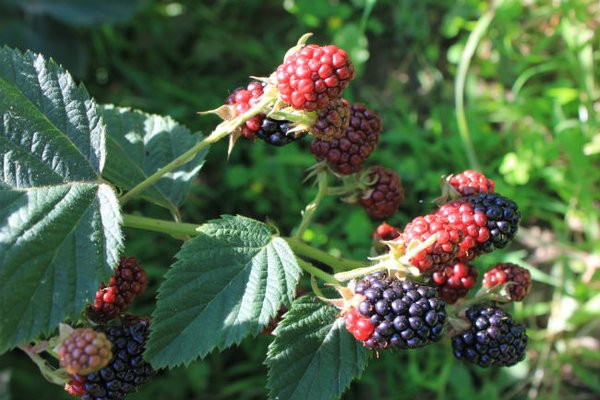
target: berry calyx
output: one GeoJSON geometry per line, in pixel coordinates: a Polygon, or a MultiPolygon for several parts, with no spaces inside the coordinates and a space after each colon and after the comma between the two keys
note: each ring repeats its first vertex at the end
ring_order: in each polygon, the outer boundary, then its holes
{"type": "Polygon", "coordinates": [[[407,247],[411,247],[414,240],[417,243],[425,243],[435,235],[437,236],[435,242],[424,249],[411,256],[410,263],[422,271],[434,271],[456,260],[460,250],[460,246],[464,237],[464,233],[449,222],[444,216],[437,214],[431,214],[424,216],[418,216],[406,225],[399,240],[403,241],[407,247]]]}
{"type": "MultiPolygon", "coordinates": [[[[234,115],[241,115],[247,111],[258,102],[263,94],[263,84],[257,81],[251,81],[245,89],[241,87],[234,90],[227,98],[224,103],[232,107],[234,115]]],[[[242,135],[251,140],[255,139],[257,132],[261,127],[266,114],[260,113],[247,120],[240,128],[242,135]]]]}
{"type": "Polygon", "coordinates": [[[334,171],[342,175],[347,175],[358,172],[362,167],[364,162],[374,150],[379,140],[382,128],[381,120],[379,116],[374,112],[361,103],[355,103],[350,106],[350,118],[348,127],[340,138],[328,138],[328,140],[315,138],[311,143],[311,151],[315,156],[318,161],[326,161],[329,167],[334,171]]]}
{"type": "Polygon", "coordinates": [[[380,166],[373,166],[366,173],[368,181],[373,183],[366,188],[359,200],[359,204],[363,207],[368,214],[375,218],[385,218],[394,214],[404,199],[404,190],[401,184],[399,175],[393,170],[380,166]]]}
{"type": "Polygon", "coordinates": [[[483,287],[491,288],[508,282],[506,289],[508,296],[508,300],[513,301],[522,301],[527,295],[531,287],[531,275],[528,270],[513,263],[499,263],[484,273],[483,282],[483,287]]]}
{"type": "Polygon", "coordinates": [[[61,365],[69,374],[78,374],[85,375],[98,370],[106,366],[112,356],[111,348],[112,344],[104,333],[95,331],[91,328],[77,328],[72,331],[69,336],[64,339],[57,350],[58,357],[61,365]]]}
{"type": "Polygon", "coordinates": [[[466,170],[461,173],[453,175],[448,179],[448,183],[459,193],[463,196],[467,196],[479,193],[493,193],[495,188],[495,184],[493,180],[489,179],[481,173],[471,170],[466,170]]]}
{"type": "Polygon", "coordinates": [[[365,347],[372,349],[400,348],[404,349],[421,347],[441,339],[446,318],[445,302],[437,297],[437,289],[407,279],[403,280],[396,277],[391,277],[383,272],[378,272],[367,276],[362,280],[356,283],[354,287],[354,296],[361,300],[356,308],[360,315],[355,315],[351,311],[346,318],[346,324],[357,339],[364,342],[365,347]],[[365,339],[367,332],[372,333],[365,339]],[[370,323],[362,322],[366,318],[370,323]]]}
{"type": "Polygon", "coordinates": [[[130,307],[134,300],[138,295],[142,294],[146,287],[147,275],[134,257],[121,258],[121,259],[110,280],[108,285],[102,284],[96,295],[94,303],[88,310],[88,313],[91,318],[98,321],[107,321],[116,317],[130,307]]]}
{"type": "Polygon", "coordinates": [[[478,273],[476,269],[468,264],[461,262],[456,262],[456,263],[446,266],[440,270],[433,273],[432,275],[432,279],[435,284],[439,285],[439,296],[446,301],[447,304],[454,304],[459,299],[465,297],[470,289],[475,285],[478,273]]]}
{"type": "Polygon", "coordinates": [[[511,366],[525,359],[525,352],[528,340],[524,326],[513,321],[512,317],[505,311],[495,306],[475,305],[467,309],[465,314],[470,324],[470,328],[452,338],[452,343],[454,355],[457,359],[472,362],[484,368],[491,366],[511,366]]]}
{"type": "Polygon", "coordinates": [[[475,249],[478,254],[490,252],[496,249],[504,248],[515,235],[517,231],[521,215],[516,204],[511,200],[496,193],[481,193],[463,198],[464,201],[470,203],[476,213],[480,212],[484,213],[487,219],[487,227],[489,231],[489,236],[488,240],[478,244],[475,249]]]}
{"type": "Polygon", "coordinates": [[[281,100],[296,109],[301,110],[313,111],[327,107],[332,101],[341,97],[343,91],[354,76],[354,68],[345,50],[332,45],[322,47],[312,44],[304,47],[287,57],[281,65],[276,70],[277,87],[281,100]]]}

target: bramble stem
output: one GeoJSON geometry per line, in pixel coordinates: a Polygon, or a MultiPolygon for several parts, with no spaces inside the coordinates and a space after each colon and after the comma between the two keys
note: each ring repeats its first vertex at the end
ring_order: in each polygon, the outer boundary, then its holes
{"type": "Polygon", "coordinates": [[[123,225],[127,227],[152,231],[156,232],[167,233],[174,237],[179,238],[186,235],[190,236],[194,236],[198,234],[197,229],[198,225],[186,223],[163,220],[146,217],[127,214],[123,214],[123,225]]]}
{"type": "Polygon", "coordinates": [[[307,262],[299,258],[297,258],[298,263],[300,267],[311,275],[317,277],[323,281],[335,286],[341,286],[341,283],[336,280],[333,276],[327,273],[307,262]]]}
{"type": "Polygon", "coordinates": [[[354,260],[350,260],[336,257],[305,243],[296,237],[287,237],[289,238],[284,238],[290,247],[295,253],[316,261],[326,264],[332,268],[335,272],[352,270],[353,269],[365,267],[366,263],[354,260]]]}
{"type": "Polygon", "coordinates": [[[318,191],[316,196],[311,203],[307,205],[302,214],[303,217],[300,225],[294,235],[295,238],[300,239],[305,231],[308,227],[311,222],[315,212],[319,206],[323,198],[326,194],[328,182],[328,173],[324,170],[322,170],[317,173],[318,191]]]}
{"type": "Polygon", "coordinates": [[[266,95],[261,101],[246,112],[230,120],[221,122],[210,135],[201,141],[147,178],[141,182],[121,197],[120,202],[123,205],[157,182],[162,177],[166,174],[192,160],[195,155],[203,149],[229,135],[242,124],[249,119],[258,114],[266,111],[266,107],[275,100],[274,95],[266,95]]]}

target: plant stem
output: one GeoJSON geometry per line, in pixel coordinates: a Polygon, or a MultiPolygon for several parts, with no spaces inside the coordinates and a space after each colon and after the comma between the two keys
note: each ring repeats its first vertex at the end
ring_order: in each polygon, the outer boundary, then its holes
{"type": "Polygon", "coordinates": [[[459,132],[469,160],[470,165],[473,169],[480,170],[479,164],[471,138],[464,107],[464,95],[466,78],[469,66],[477,46],[493,19],[497,8],[503,1],[499,1],[494,3],[491,7],[478,21],[474,29],[468,39],[464,49],[458,66],[458,70],[455,83],[455,99],[456,115],[459,132]]]}
{"type": "Polygon", "coordinates": [[[345,271],[364,267],[366,263],[354,260],[350,260],[336,257],[329,254],[323,251],[313,247],[303,242],[299,239],[295,237],[291,237],[287,238],[284,238],[293,251],[297,254],[328,265],[333,269],[335,273],[341,271],[345,271]]]}
{"type": "Polygon", "coordinates": [[[126,214],[123,214],[123,225],[126,227],[141,229],[157,232],[166,233],[177,238],[185,235],[194,236],[198,234],[196,230],[198,226],[194,224],[176,222],[126,214]]]}
{"type": "Polygon", "coordinates": [[[301,223],[294,236],[295,238],[300,239],[305,231],[308,227],[311,222],[315,212],[319,206],[322,200],[325,195],[327,190],[328,180],[328,176],[326,170],[322,170],[317,173],[318,191],[316,196],[311,203],[307,205],[302,214],[303,217],[301,223]]]}
{"type": "Polygon", "coordinates": [[[300,267],[311,275],[316,277],[322,280],[335,286],[341,286],[341,283],[336,280],[333,276],[323,271],[309,263],[299,258],[297,258],[298,263],[300,267]]]}
{"type": "Polygon", "coordinates": [[[123,205],[157,182],[161,177],[192,160],[196,154],[208,146],[231,134],[236,129],[247,120],[260,113],[265,111],[266,106],[273,102],[276,98],[272,95],[266,95],[259,103],[246,112],[230,120],[221,122],[210,135],[179,156],[169,163],[141,182],[121,197],[120,202],[123,205]]]}

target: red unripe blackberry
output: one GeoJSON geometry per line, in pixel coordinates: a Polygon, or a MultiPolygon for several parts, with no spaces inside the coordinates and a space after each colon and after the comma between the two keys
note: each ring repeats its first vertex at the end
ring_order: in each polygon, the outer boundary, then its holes
{"type": "Polygon", "coordinates": [[[464,196],[480,193],[494,193],[495,184],[493,180],[487,178],[481,173],[471,170],[466,170],[460,174],[452,175],[447,182],[459,193],[464,196]]]}
{"type": "Polygon", "coordinates": [[[332,170],[343,175],[347,175],[358,172],[362,167],[364,162],[374,150],[379,140],[382,128],[381,119],[377,114],[362,104],[357,103],[350,106],[350,121],[348,127],[341,137],[327,140],[314,139],[311,143],[311,151],[315,156],[318,161],[326,161],[332,170]]]}
{"type": "Polygon", "coordinates": [[[440,270],[433,273],[432,278],[433,282],[439,285],[439,296],[449,304],[454,304],[460,298],[465,297],[470,289],[475,285],[478,273],[476,269],[468,264],[461,262],[457,262],[446,266],[440,270]]]}
{"type": "Polygon", "coordinates": [[[457,257],[462,260],[472,260],[477,254],[475,248],[488,240],[490,236],[490,232],[487,226],[487,218],[484,212],[480,211],[475,211],[474,207],[468,202],[459,199],[449,203],[445,204],[435,211],[435,214],[443,216],[454,228],[463,232],[463,238],[459,245],[459,252],[457,257]]]}
{"type": "Polygon", "coordinates": [[[277,88],[281,99],[296,109],[301,110],[313,111],[325,108],[332,101],[341,97],[343,90],[354,76],[354,68],[345,51],[333,45],[323,47],[312,44],[304,47],[286,58],[276,71],[277,88]]]}
{"type": "Polygon", "coordinates": [[[521,301],[525,298],[529,291],[531,286],[531,275],[528,270],[513,263],[498,263],[498,264],[484,273],[483,282],[483,286],[490,288],[503,284],[507,282],[511,282],[506,289],[510,301],[521,301]]]}
{"type": "Polygon", "coordinates": [[[77,328],[72,331],[69,336],[65,338],[58,348],[57,351],[61,366],[70,374],[77,374],[86,375],[92,372],[100,369],[107,365],[112,356],[111,348],[112,344],[108,339],[104,333],[95,331],[91,328],[77,328]]]}
{"type": "Polygon", "coordinates": [[[71,394],[71,395],[80,397],[86,394],[85,387],[86,375],[71,375],[69,382],[65,384],[64,389],[67,393],[71,394]]]}
{"type": "Polygon", "coordinates": [[[404,190],[401,184],[399,175],[393,170],[380,166],[374,166],[367,171],[368,180],[374,183],[366,188],[359,200],[360,204],[368,214],[375,218],[385,218],[394,214],[404,199],[404,190]]]}
{"type": "Polygon", "coordinates": [[[357,282],[354,288],[355,296],[362,300],[356,309],[360,315],[351,314],[345,318],[348,330],[352,332],[357,339],[364,342],[365,347],[373,349],[398,348],[404,349],[421,347],[441,339],[446,319],[445,302],[437,297],[437,289],[407,279],[403,280],[389,276],[381,271],[367,276],[362,280],[357,282]],[[366,332],[371,332],[369,337],[366,332]]]}
{"type": "Polygon", "coordinates": [[[120,258],[121,259],[111,278],[108,285],[102,284],[100,289],[96,294],[95,300],[89,312],[90,317],[99,321],[107,321],[116,317],[130,307],[136,296],[140,295],[145,290],[147,282],[147,274],[140,266],[137,260],[133,257],[120,258]]]}
{"type": "Polygon", "coordinates": [[[436,242],[411,257],[411,264],[423,271],[434,271],[456,260],[460,251],[460,245],[464,238],[464,234],[462,230],[458,229],[445,218],[442,215],[434,214],[417,217],[407,224],[401,236],[398,240],[402,240],[408,247],[414,239],[422,243],[428,240],[435,234],[437,234],[436,242]]]}
{"type": "Polygon", "coordinates": [[[149,321],[145,319],[130,319],[123,321],[123,325],[110,326],[96,329],[103,329],[113,345],[113,356],[107,366],[98,371],[87,375],[84,385],[85,393],[82,397],[83,400],[99,400],[122,399],[129,393],[137,391],[140,385],[148,381],[153,372],[151,366],[143,360],[144,347],[149,331],[149,321]]]}
{"type": "MultiPolygon", "coordinates": [[[[225,103],[233,107],[234,112],[236,116],[244,113],[247,111],[258,102],[263,93],[263,84],[257,81],[253,81],[245,88],[238,88],[233,91],[230,96],[226,99],[225,103]]],[[[256,132],[260,129],[265,118],[265,114],[261,113],[247,120],[240,128],[243,135],[249,139],[256,139],[256,132]]]]}
{"type": "Polygon", "coordinates": [[[339,139],[343,137],[349,125],[350,117],[350,106],[346,99],[337,99],[330,102],[327,107],[317,110],[317,117],[310,129],[311,134],[317,139],[328,141],[332,139],[339,139]]]}
{"type": "Polygon", "coordinates": [[[511,315],[496,306],[475,305],[467,309],[466,316],[471,325],[469,329],[453,337],[452,344],[455,357],[460,360],[464,360],[474,363],[484,368],[491,366],[512,366],[524,359],[528,340],[524,326],[513,321],[511,315]]]}
{"type": "Polygon", "coordinates": [[[382,222],[376,229],[373,234],[373,239],[376,240],[390,241],[399,237],[401,233],[399,228],[395,227],[391,225],[386,222],[382,222]]]}
{"type": "Polygon", "coordinates": [[[363,316],[354,308],[350,308],[346,313],[344,317],[346,329],[359,341],[365,341],[373,334],[375,327],[371,322],[369,318],[363,316]]]}
{"type": "Polygon", "coordinates": [[[515,235],[517,231],[521,215],[516,204],[511,200],[496,193],[481,193],[463,198],[461,200],[471,204],[475,212],[483,212],[487,219],[487,226],[490,235],[488,240],[477,245],[475,249],[477,253],[491,252],[495,249],[504,248],[515,235]]]}

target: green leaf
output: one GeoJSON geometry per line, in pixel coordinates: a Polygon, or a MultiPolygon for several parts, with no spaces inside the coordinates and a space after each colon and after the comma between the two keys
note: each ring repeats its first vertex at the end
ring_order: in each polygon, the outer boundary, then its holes
{"type": "Polygon", "coordinates": [[[342,317],[337,319],[339,312],[336,308],[325,304],[310,296],[303,296],[295,301],[275,332],[276,336],[269,349],[266,361],[269,370],[268,377],[268,386],[270,390],[270,398],[291,400],[295,399],[328,400],[340,397],[352,380],[363,372],[367,364],[369,352],[346,331],[342,317]]]}
{"type": "Polygon", "coordinates": [[[224,216],[220,219],[211,221],[198,228],[199,235],[188,241],[176,256],[178,260],[166,274],[166,280],[160,288],[145,358],[156,368],[188,364],[198,357],[203,357],[217,347],[222,349],[238,343],[247,336],[257,334],[277,313],[282,304],[290,304],[295,295],[295,290],[301,271],[291,250],[283,239],[273,236],[268,226],[260,222],[240,216],[224,216]]]}
{"type": "MultiPolygon", "coordinates": [[[[102,175],[124,190],[129,190],[196,144],[203,136],[199,133],[192,135],[190,131],[170,118],[145,113],[124,108],[116,108],[112,106],[104,106],[103,111],[107,129],[107,163],[102,175]]],[[[176,208],[184,199],[196,175],[202,166],[208,148],[197,154],[190,162],[164,176],[153,186],[141,194],[143,198],[169,209],[176,208]]]]}
{"type": "Polygon", "coordinates": [[[101,114],[83,87],[75,84],[68,73],[54,63],[29,52],[24,53],[4,47],[0,49],[0,182],[0,353],[42,334],[51,332],[65,317],[78,315],[87,300],[93,296],[101,279],[106,279],[118,261],[118,252],[122,244],[119,206],[113,189],[98,179],[104,163],[104,130],[101,114]]]}
{"type": "Polygon", "coordinates": [[[89,0],[11,0],[21,7],[26,14],[48,15],[70,25],[81,26],[91,25],[105,23],[114,23],[124,21],[131,17],[134,13],[138,11],[143,4],[145,0],[130,0],[126,1],[118,0],[105,0],[101,1],[89,0]]]}

